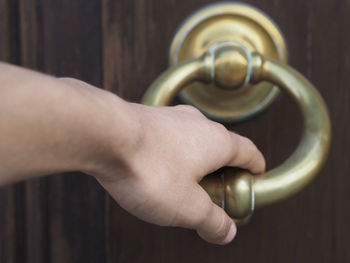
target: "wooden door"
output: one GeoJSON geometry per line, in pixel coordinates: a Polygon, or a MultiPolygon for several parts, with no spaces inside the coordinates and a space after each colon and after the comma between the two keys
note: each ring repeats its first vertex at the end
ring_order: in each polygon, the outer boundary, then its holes
{"type": "MultiPolygon", "coordinates": [[[[142,222],[121,209],[92,178],[81,174],[58,175],[2,188],[0,192],[0,262],[50,262],[251,262],[350,262],[350,161],[350,88],[350,2],[346,0],[251,0],[245,1],[265,11],[276,21],[287,39],[290,57],[290,64],[312,81],[323,96],[330,110],[333,133],[332,149],[326,166],[314,182],[298,195],[284,202],[256,211],[249,225],[242,227],[233,243],[223,247],[211,245],[200,240],[193,231],[175,228],[164,228],[142,222]]],[[[173,34],[178,26],[190,13],[214,0],[189,0],[185,1],[163,0],[0,0],[0,60],[10,62],[58,76],[75,77],[116,93],[127,100],[138,102],[151,82],[167,67],[167,51],[173,34]]],[[[264,153],[269,168],[276,166],[289,156],[298,142],[301,130],[301,119],[294,103],[286,96],[282,95],[266,112],[250,121],[230,128],[251,138],[264,153]]]]}

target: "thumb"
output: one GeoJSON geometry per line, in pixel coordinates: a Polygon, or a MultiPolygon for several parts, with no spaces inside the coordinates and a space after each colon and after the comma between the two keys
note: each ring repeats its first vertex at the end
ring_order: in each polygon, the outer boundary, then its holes
{"type": "Polygon", "coordinates": [[[216,205],[217,204],[211,203],[211,211],[206,219],[202,224],[198,225],[197,232],[200,237],[208,242],[222,245],[227,244],[231,242],[235,236],[237,231],[236,226],[232,219],[226,214],[224,210],[216,205]]]}
{"type": "Polygon", "coordinates": [[[190,222],[190,227],[195,229],[201,238],[211,243],[223,245],[231,242],[236,234],[236,226],[233,220],[228,216],[224,210],[212,202],[209,196],[202,187],[197,184],[190,198],[187,199],[186,205],[192,213],[186,213],[190,222]]]}

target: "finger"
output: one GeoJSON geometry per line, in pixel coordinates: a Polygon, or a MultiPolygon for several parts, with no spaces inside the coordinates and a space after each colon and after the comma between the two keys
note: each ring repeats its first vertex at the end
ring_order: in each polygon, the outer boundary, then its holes
{"type": "Polygon", "coordinates": [[[179,222],[179,226],[196,229],[196,230],[200,237],[208,242],[221,245],[226,244],[232,241],[236,234],[236,226],[232,219],[228,216],[224,210],[212,202],[209,196],[202,187],[197,184],[196,183],[192,192],[191,190],[191,195],[181,207],[177,217],[183,222],[179,222]]]}
{"type": "Polygon", "coordinates": [[[238,135],[234,133],[230,132],[232,142],[231,153],[231,157],[228,161],[227,166],[232,166],[250,170],[251,172],[257,174],[265,172],[265,160],[262,154],[251,140],[245,137],[238,135]]]}

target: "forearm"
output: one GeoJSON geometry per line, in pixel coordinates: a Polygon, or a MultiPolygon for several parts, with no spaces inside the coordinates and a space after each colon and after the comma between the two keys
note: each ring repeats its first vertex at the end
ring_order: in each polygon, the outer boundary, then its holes
{"type": "Polygon", "coordinates": [[[74,79],[59,79],[0,63],[0,185],[52,173],[79,170],[96,177],[99,182],[119,204],[129,212],[146,221],[162,225],[178,226],[196,229],[201,237],[213,243],[224,244],[230,241],[235,234],[235,225],[225,212],[211,201],[208,195],[198,184],[204,176],[224,166],[234,166],[249,170],[253,173],[260,173],[264,171],[265,163],[262,155],[250,140],[228,131],[224,126],[209,120],[194,108],[189,106],[167,107],[153,107],[125,102],[115,95],[74,79]]]}
{"type": "Polygon", "coordinates": [[[120,141],[117,148],[121,151],[131,136],[130,130],[132,126],[130,122],[131,116],[123,116],[131,113],[127,103],[107,92],[101,91],[91,86],[68,85],[69,81],[64,81],[38,73],[9,65],[0,63],[0,185],[42,175],[60,172],[78,170],[94,170],[101,162],[103,158],[109,154],[107,144],[109,133],[109,127],[113,127],[113,132],[120,132],[120,141]],[[119,107],[112,116],[110,107],[119,107]]]}

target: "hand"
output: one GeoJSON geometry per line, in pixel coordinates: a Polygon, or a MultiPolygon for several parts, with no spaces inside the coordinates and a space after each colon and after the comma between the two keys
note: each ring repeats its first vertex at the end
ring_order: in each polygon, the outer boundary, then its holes
{"type": "Polygon", "coordinates": [[[0,117],[0,125],[2,129],[0,135],[0,185],[54,173],[79,170],[95,176],[118,203],[132,214],[148,222],[166,226],[177,226],[195,229],[202,238],[212,243],[223,244],[230,242],[236,233],[235,225],[223,210],[214,204],[198,183],[204,176],[224,166],[235,166],[248,169],[253,173],[262,173],[265,167],[264,158],[251,141],[228,131],[221,125],[207,119],[197,110],[189,106],[163,107],[153,107],[137,104],[127,103],[111,93],[96,88],[84,82],[72,79],[58,79],[11,65],[0,63],[0,117]]]}
{"type": "MultiPolygon", "coordinates": [[[[127,104],[133,114],[129,118],[134,121],[137,127],[131,135],[135,143],[129,150],[121,154],[113,142],[118,142],[118,132],[109,138],[110,152],[110,157],[104,160],[123,160],[122,165],[113,166],[111,163],[101,166],[94,174],[100,183],[123,208],[139,218],[148,222],[164,226],[176,226],[195,229],[201,237],[209,242],[220,244],[226,244],[234,238],[236,231],[235,225],[231,218],[219,207],[213,203],[208,195],[198,184],[204,176],[224,166],[233,166],[248,169],[253,173],[262,173],[265,168],[265,162],[263,156],[249,139],[228,131],[224,126],[209,120],[196,109],[190,106],[162,107],[153,107],[135,104],[127,104]]],[[[120,124],[116,123],[109,124],[117,130],[120,124]]],[[[115,112],[121,108],[115,108],[115,112]]]]}

